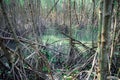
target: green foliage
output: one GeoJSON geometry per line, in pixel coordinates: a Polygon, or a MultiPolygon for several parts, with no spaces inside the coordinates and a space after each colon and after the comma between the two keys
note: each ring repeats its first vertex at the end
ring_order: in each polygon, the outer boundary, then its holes
{"type": "Polygon", "coordinates": [[[52,36],[48,35],[49,36],[45,35],[47,36],[43,36],[43,42],[46,41],[44,42],[48,41],[48,43],[51,43],[55,41],[59,40],[59,38],[55,36],[51,35],[52,36]]]}
{"type": "Polygon", "coordinates": [[[119,52],[114,52],[114,54],[118,56],[119,54],[119,52]]]}
{"type": "Polygon", "coordinates": [[[55,71],[58,72],[58,73],[62,71],[58,69],[55,71]]]}
{"type": "Polygon", "coordinates": [[[48,72],[48,69],[45,65],[42,69],[43,72],[48,72]]]}
{"type": "Polygon", "coordinates": [[[20,5],[23,6],[24,4],[24,0],[20,0],[20,5]]]}
{"type": "Polygon", "coordinates": [[[6,4],[10,4],[10,0],[4,0],[6,4]]]}
{"type": "Polygon", "coordinates": [[[113,4],[116,6],[118,5],[118,2],[116,1],[115,0],[113,4]]]}
{"type": "Polygon", "coordinates": [[[71,76],[64,76],[64,79],[67,80],[72,80],[73,77],[71,76]]]}
{"type": "MultiPolygon", "coordinates": [[[[19,4],[22,6],[24,6],[24,0],[19,0],[19,4]]],[[[7,5],[10,4],[11,0],[4,0],[4,1],[7,5]]]]}
{"type": "Polygon", "coordinates": [[[79,70],[76,70],[72,73],[75,74],[79,74],[80,73],[79,70]]]}

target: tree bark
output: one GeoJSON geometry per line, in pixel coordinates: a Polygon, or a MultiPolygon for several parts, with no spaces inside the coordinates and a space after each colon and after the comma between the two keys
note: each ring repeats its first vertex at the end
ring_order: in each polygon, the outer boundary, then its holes
{"type": "Polygon", "coordinates": [[[101,40],[101,52],[100,56],[101,54],[100,61],[100,79],[98,80],[107,80],[107,76],[109,75],[108,62],[109,56],[108,52],[109,54],[109,44],[108,46],[109,40],[109,34],[110,28],[109,30],[111,23],[110,24],[111,19],[110,21],[111,17],[112,4],[112,0],[103,0],[103,14],[102,19],[103,17],[102,21],[102,25],[101,40]]]}

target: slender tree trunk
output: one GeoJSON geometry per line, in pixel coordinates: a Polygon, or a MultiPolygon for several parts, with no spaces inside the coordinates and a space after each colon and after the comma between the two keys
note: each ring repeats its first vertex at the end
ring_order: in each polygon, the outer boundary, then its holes
{"type": "Polygon", "coordinates": [[[78,25],[79,25],[79,19],[77,13],[76,7],[77,3],[76,5],[76,0],[74,0],[74,6],[75,18],[78,25]]]}
{"type": "Polygon", "coordinates": [[[100,68],[101,54],[101,35],[102,21],[102,15],[103,15],[102,11],[103,7],[102,8],[103,4],[103,0],[102,2],[101,0],[100,5],[98,13],[99,24],[98,31],[98,62],[97,75],[97,79],[100,80],[100,68]]]}
{"type": "Polygon", "coordinates": [[[91,27],[92,31],[91,35],[92,33],[92,40],[91,38],[92,42],[92,48],[94,48],[94,31],[93,27],[95,27],[94,22],[95,18],[94,20],[94,16],[95,12],[94,14],[95,10],[95,0],[91,0],[93,1],[93,8],[92,19],[92,23],[93,25],[91,27]]]}
{"type": "MultiPolygon", "coordinates": [[[[71,67],[71,65],[74,61],[75,54],[74,53],[74,44],[72,39],[70,38],[69,42],[70,40],[70,51],[68,57],[69,55],[67,63],[69,67],[70,65],[71,67]]],[[[71,11],[71,0],[68,0],[69,8],[69,34],[72,38],[72,24],[71,11]]]]}
{"type": "Polygon", "coordinates": [[[63,3],[63,25],[64,25],[68,24],[66,23],[67,17],[67,2],[64,0],[63,3]]]}
{"type": "Polygon", "coordinates": [[[101,52],[100,56],[101,54],[100,59],[100,79],[98,80],[107,80],[107,76],[109,75],[108,63],[109,55],[108,56],[109,50],[109,45],[108,45],[110,37],[109,39],[109,34],[110,28],[109,30],[111,23],[110,24],[111,19],[110,21],[111,17],[111,12],[112,6],[111,1],[113,0],[103,0],[103,13],[102,26],[101,41],[101,52]]]}
{"type": "MultiPolygon", "coordinates": [[[[55,14],[55,24],[59,23],[57,21],[57,3],[55,6],[55,10],[54,8],[55,12],[54,10],[55,14]]],[[[54,0],[54,5],[56,2],[56,0],[54,0]]]]}

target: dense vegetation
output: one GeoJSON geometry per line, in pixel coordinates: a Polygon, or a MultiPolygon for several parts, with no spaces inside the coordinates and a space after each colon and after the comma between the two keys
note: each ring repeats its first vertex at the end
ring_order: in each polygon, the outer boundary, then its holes
{"type": "Polygon", "coordinates": [[[120,76],[120,18],[120,0],[0,0],[0,80],[108,80],[119,80],[120,76]]]}

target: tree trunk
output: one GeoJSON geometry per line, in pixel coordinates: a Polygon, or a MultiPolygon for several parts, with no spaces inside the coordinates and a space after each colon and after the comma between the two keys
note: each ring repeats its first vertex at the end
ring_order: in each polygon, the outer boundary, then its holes
{"type": "Polygon", "coordinates": [[[100,80],[100,67],[101,55],[101,33],[102,29],[101,31],[102,25],[102,15],[103,15],[102,11],[103,7],[101,6],[103,6],[103,2],[101,0],[100,4],[100,8],[99,6],[100,10],[101,11],[98,11],[99,16],[98,14],[99,17],[99,21],[98,34],[98,66],[96,74],[97,72],[97,76],[98,80],[100,80]]]}
{"type": "MultiPolygon", "coordinates": [[[[67,63],[69,67],[70,66],[71,66],[74,61],[75,56],[74,51],[74,44],[72,39],[70,38],[69,42],[70,44],[70,51],[68,57],[69,55],[67,63]]],[[[69,10],[69,34],[72,38],[72,24],[71,11],[71,0],[68,0],[69,10]]]]}
{"type": "Polygon", "coordinates": [[[109,75],[108,63],[109,55],[108,56],[109,50],[109,44],[108,46],[109,40],[109,34],[110,28],[109,30],[111,23],[110,24],[111,19],[110,21],[111,17],[112,3],[111,5],[112,0],[104,0],[103,3],[103,14],[102,19],[103,17],[102,22],[102,26],[101,41],[101,51],[99,52],[101,52],[100,56],[101,54],[100,59],[100,79],[98,80],[107,80],[107,76],[109,75]]]}

